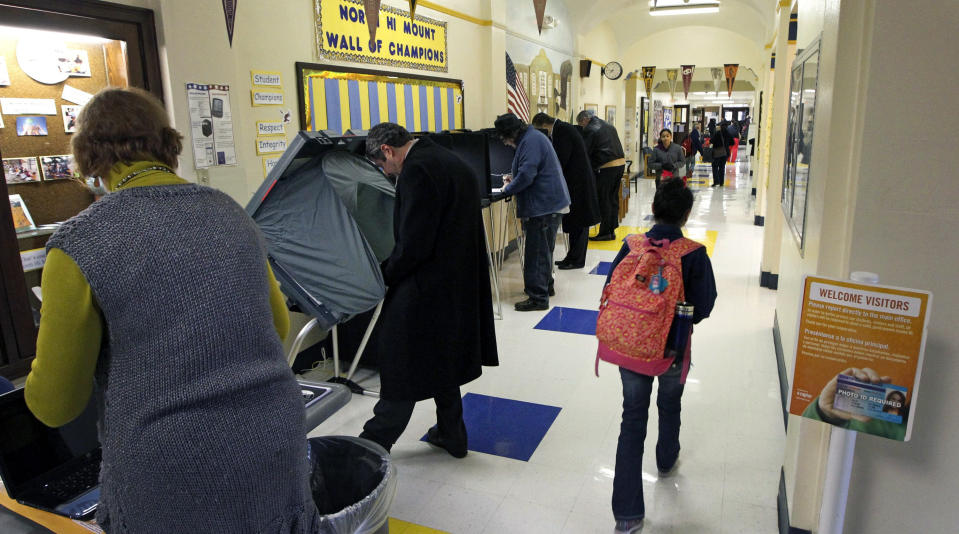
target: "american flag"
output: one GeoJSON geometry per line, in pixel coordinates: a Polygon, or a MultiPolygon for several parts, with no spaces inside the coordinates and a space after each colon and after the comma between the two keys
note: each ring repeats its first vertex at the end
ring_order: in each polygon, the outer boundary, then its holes
{"type": "Polygon", "coordinates": [[[516,70],[507,52],[506,59],[507,111],[512,113],[525,122],[529,123],[530,117],[530,110],[529,101],[522,82],[517,74],[516,70]]]}

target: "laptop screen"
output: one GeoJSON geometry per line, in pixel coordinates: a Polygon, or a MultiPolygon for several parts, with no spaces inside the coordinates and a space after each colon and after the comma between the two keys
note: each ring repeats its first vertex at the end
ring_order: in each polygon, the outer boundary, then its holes
{"type": "Polygon", "coordinates": [[[82,415],[60,428],[49,428],[33,416],[25,404],[23,389],[19,389],[0,396],[0,451],[0,471],[8,493],[14,498],[25,485],[33,479],[100,448],[96,426],[97,416],[93,395],[82,415]]]}

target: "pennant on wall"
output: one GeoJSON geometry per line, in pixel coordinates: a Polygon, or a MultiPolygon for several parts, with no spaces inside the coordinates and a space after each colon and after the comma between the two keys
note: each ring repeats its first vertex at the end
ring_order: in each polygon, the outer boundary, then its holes
{"type": "Polygon", "coordinates": [[[682,65],[681,68],[682,78],[683,82],[684,98],[688,100],[688,95],[690,88],[695,67],[694,65],[682,65]]]}
{"type": "Polygon", "coordinates": [[[715,91],[717,96],[718,96],[720,88],[723,75],[723,69],[719,68],[712,68],[710,69],[715,91]]]}
{"type": "Polygon", "coordinates": [[[230,46],[232,47],[232,41],[233,37],[236,12],[236,8],[238,0],[222,0],[222,3],[225,16],[230,46]]]}
{"type": "Polygon", "coordinates": [[[369,42],[375,42],[376,33],[378,25],[379,19],[380,0],[364,0],[364,5],[365,13],[369,30],[370,40],[369,42]]]}
{"type": "Polygon", "coordinates": [[[678,80],[679,69],[666,69],[667,80],[668,84],[670,93],[670,98],[674,99],[675,88],[678,80]]]}
{"type": "Polygon", "coordinates": [[[533,0],[534,7],[535,9],[538,29],[540,34],[542,33],[542,30],[547,0],[533,0]]]}
{"type": "Polygon", "coordinates": [[[653,79],[655,75],[656,67],[654,66],[643,66],[642,69],[642,76],[647,96],[647,100],[652,100],[651,96],[653,83],[653,79]]]}
{"type": "Polygon", "coordinates": [[[412,20],[414,18],[417,0],[409,0],[410,6],[410,14],[412,20]]]}
{"type": "Polygon", "coordinates": [[[728,97],[731,97],[733,86],[736,76],[738,72],[739,64],[724,64],[725,75],[727,83],[728,97]]]}

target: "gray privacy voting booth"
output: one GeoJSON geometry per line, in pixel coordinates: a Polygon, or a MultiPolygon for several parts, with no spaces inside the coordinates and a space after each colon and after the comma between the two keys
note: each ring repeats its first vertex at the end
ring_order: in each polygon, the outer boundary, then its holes
{"type": "Polygon", "coordinates": [[[299,333],[289,355],[291,362],[307,333],[314,327],[332,330],[334,353],[334,382],[347,383],[355,393],[364,391],[350,381],[375,324],[386,290],[379,264],[393,249],[393,207],[396,190],[377,167],[348,149],[351,144],[362,143],[362,138],[330,138],[323,133],[300,131],[245,209],[265,234],[270,263],[285,295],[313,319],[299,333]],[[356,315],[377,308],[345,378],[340,377],[336,332],[336,326],[356,315]]]}

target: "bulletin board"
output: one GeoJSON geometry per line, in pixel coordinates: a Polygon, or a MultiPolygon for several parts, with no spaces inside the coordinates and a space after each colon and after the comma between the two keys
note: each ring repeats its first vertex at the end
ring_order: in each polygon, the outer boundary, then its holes
{"type": "Polygon", "coordinates": [[[324,65],[296,62],[298,86],[299,113],[302,130],[315,131],[330,130],[340,133],[350,130],[366,130],[382,122],[394,122],[413,132],[436,132],[465,128],[463,82],[458,80],[366,70],[351,70],[324,65]]]}
{"type": "MultiPolygon", "coordinates": [[[[64,43],[69,49],[85,51],[89,66],[90,77],[71,76],[61,83],[45,84],[34,80],[21,69],[16,54],[18,37],[0,36],[0,55],[4,58],[10,81],[9,85],[0,86],[0,98],[29,98],[52,99],[55,103],[56,115],[42,115],[46,120],[46,136],[17,136],[17,115],[3,114],[4,127],[0,129],[0,147],[4,158],[34,158],[40,156],[71,154],[70,141],[73,134],[65,132],[62,105],[75,106],[76,104],[62,98],[65,85],[92,95],[109,85],[126,85],[126,73],[116,68],[110,69],[107,62],[116,65],[116,52],[123,56],[117,41],[100,44],[69,42],[64,43]]],[[[93,196],[84,185],[72,180],[55,180],[5,185],[8,193],[21,195],[37,225],[67,220],[93,202],[93,196]]]]}

